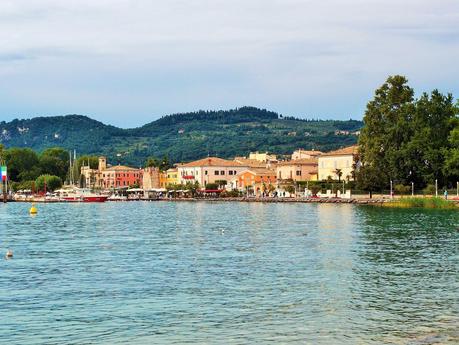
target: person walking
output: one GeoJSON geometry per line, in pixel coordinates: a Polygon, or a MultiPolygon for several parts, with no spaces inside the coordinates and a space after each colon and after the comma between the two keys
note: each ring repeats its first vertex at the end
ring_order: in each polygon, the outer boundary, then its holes
{"type": "Polygon", "coordinates": [[[445,188],[444,195],[445,200],[449,199],[448,198],[448,192],[445,188]]]}

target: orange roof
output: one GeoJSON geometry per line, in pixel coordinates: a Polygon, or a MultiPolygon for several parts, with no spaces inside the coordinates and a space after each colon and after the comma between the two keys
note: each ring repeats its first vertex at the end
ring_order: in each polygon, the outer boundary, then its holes
{"type": "Polygon", "coordinates": [[[317,159],[315,158],[311,158],[307,159],[303,159],[293,160],[280,162],[279,161],[278,166],[283,166],[302,165],[317,165],[318,163],[317,159]]]}
{"type": "Polygon", "coordinates": [[[309,150],[299,149],[295,151],[294,150],[294,154],[296,152],[306,154],[313,156],[324,154],[320,151],[316,150],[309,150]]]}
{"type": "Polygon", "coordinates": [[[358,149],[359,147],[358,145],[355,145],[351,146],[339,149],[334,151],[328,152],[322,155],[323,156],[333,156],[350,155],[354,155],[358,153],[358,149]]]}
{"type": "Polygon", "coordinates": [[[138,171],[139,169],[126,166],[120,165],[116,166],[112,166],[105,169],[105,171],[138,171]]]}
{"type": "Polygon", "coordinates": [[[249,159],[237,157],[233,160],[236,162],[241,164],[242,165],[252,167],[256,167],[265,168],[266,166],[266,162],[262,162],[254,159],[249,159]]]}
{"type": "Polygon", "coordinates": [[[248,172],[258,176],[276,176],[276,172],[273,170],[265,168],[250,168],[248,169],[243,171],[238,174],[239,175],[241,175],[248,172]]]}
{"type": "Polygon", "coordinates": [[[202,159],[184,164],[179,167],[196,167],[217,166],[225,166],[229,167],[240,166],[246,166],[246,165],[238,163],[238,162],[227,160],[216,157],[208,157],[202,159]]]}

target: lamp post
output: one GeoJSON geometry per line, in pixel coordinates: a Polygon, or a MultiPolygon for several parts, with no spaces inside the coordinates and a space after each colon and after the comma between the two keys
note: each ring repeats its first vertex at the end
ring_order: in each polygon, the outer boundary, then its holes
{"type": "Polygon", "coordinates": [[[390,180],[390,198],[393,199],[393,182],[394,181],[390,180]]]}
{"type": "Polygon", "coordinates": [[[411,182],[412,188],[412,196],[414,196],[414,182],[411,182]]]}
{"type": "Polygon", "coordinates": [[[457,197],[459,197],[459,182],[457,182],[457,197]]]}
{"type": "Polygon", "coordinates": [[[438,197],[438,181],[436,178],[435,183],[435,189],[436,197],[438,197]]]}

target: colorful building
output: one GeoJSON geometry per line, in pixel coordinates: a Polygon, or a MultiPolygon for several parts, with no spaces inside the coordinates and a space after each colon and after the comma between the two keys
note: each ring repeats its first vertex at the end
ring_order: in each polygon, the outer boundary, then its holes
{"type": "Polygon", "coordinates": [[[309,159],[302,159],[279,162],[276,167],[277,180],[282,181],[282,180],[303,181],[313,181],[317,179],[317,171],[318,163],[317,159],[311,158],[309,159]]]}
{"type": "Polygon", "coordinates": [[[142,186],[142,176],[143,174],[142,169],[138,169],[120,165],[116,166],[108,166],[105,157],[99,157],[98,169],[91,169],[90,166],[82,166],[80,171],[83,178],[84,186],[94,188],[123,188],[135,185],[142,186]]]}
{"type": "Polygon", "coordinates": [[[250,168],[237,174],[235,178],[231,182],[231,189],[237,189],[243,191],[249,189],[256,195],[260,195],[264,192],[268,193],[270,189],[274,190],[276,185],[276,171],[271,169],[263,168],[250,168]]]}
{"type": "Polygon", "coordinates": [[[330,178],[334,180],[338,180],[339,179],[349,181],[354,179],[354,163],[358,153],[358,146],[357,145],[322,154],[318,159],[318,180],[326,180],[330,178]],[[339,172],[342,176],[337,176],[339,172]]]}
{"type": "Polygon", "coordinates": [[[176,168],[171,168],[166,171],[166,186],[176,185],[180,183],[179,181],[178,174],[178,169],[176,168]]]}
{"type": "Polygon", "coordinates": [[[142,186],[143,174],[143,170],[126,166],[119,165],[109,167],[101,172],[102,188],[128,188],[134,185],[142,186]]]}
{"type": "Polygon", "coordinates": [[[219,183],[219,181],[224,181],[229,182],[239,173],[248,168],[248,166],[237,162],[223,159],[216,157],[208,157],[203,159],[184,164],[177,167],[178,173],[179,183],[184,184],[191,182],[193,183],[198,182],[200,186],[204,186],[210,183],[219,183]]]}

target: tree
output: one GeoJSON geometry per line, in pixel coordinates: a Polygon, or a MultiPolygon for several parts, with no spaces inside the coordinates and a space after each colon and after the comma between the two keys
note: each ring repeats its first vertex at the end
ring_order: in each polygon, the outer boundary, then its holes
{"type": "Polygon", "coordinates": [[[60,188],[62,185],[62,181],[60,177],[52,175],[40,175],[35,181],[35,185],[37,190],[40,191],[44,191],[45,189],[45,183],[46,185],[46,191],[53,191],[56,189],[60,188]]]}
{"type": "Polygon", "coordinates": [[[362,165],[356,174],[357,184],[357,188],[365,191],[369,192],[370,198],[371,198],[374,191],[382,187],[385,181],[380,179],[380,173],[378,170],[378,168],[372,165],[362,165]]]}
{"type": "Polygon", "coordinates": [[[287,185],[285,188],[286,192],[287,192],[291,195],[295,193],[295,187],[291,184],[287,185]]]}
{"type": "Polygon", "coordinates": [[[341,182],[341,178],[343,174],[342,169],[337,169],[334,171],[338,178],[338,182],[341,182]]]}
{"type": "Polygon", "coordinates": [[[443,172],[447,178],[448,177],[450,181],[459,181],[459,120],[452,122],[454,127],[451,131],[448,137],[449,147],[444,149],[445,163],[444,161],[443,172]]]}
{"type": "Polygon", "coordinates": [[[375,91],[374,99],[368,103],[364,117],[364,126],[361,131],[359,139],[359,153],[361,161],[366,170],[360,174],[360,184],[371,192],[383,182],[393,179],[404,179],[412,167],[407,167],[403,158],[402,148],[412,135],[412,129],[409,122],[414,112],[413,98],[414,92],[407,84],[407,79],[402,76],[390,76],[382,86],[375,91]]]}
{"type": "Polygon", "coordinates": [[[159,167],[160,165],[160,163],[158,159],[154,157],[150,157],[146,160],[145,165],[147,167],[159,167]]]}
{"type": "Polygon", "coordinates": [[[6,150],[4,154],[7,167],[8,165],[9,178],[13,181],[24,181],[34,179],[38,176],[41,172],[39,165],[39,160],[37,154],[32,150],[28,148],[11,148],[6,150]]]}
{"type": "Polygon", "coordinates": [[[67,151],[61,148],[49,148],[42,152],[39,158],[39,165],[42,173],[59,176],[63,181],[66,177],[68,172],[69,164],[69,155],[67,151]]]}

